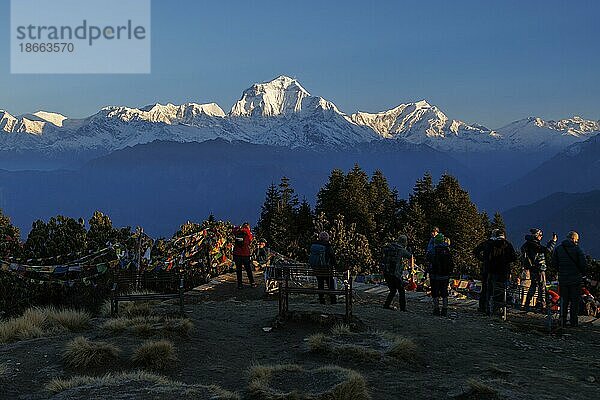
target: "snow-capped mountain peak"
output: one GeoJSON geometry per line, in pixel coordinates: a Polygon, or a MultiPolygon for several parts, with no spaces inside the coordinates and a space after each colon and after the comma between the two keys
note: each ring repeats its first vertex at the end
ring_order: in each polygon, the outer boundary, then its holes
{"type": "Polygon", "coordinates": [[[59,128],[63,126],[63,121],[68,118],[60,114],[42,111],[31,114],[20,115],[16,117],[5,111],[0,111],[0,130],[1,130],[7,133],[26,133],[34,135],[41,135],[46,127],[55,128],[59,128]]]}
{"type": "Polygon", "coordinates": [[[270,81],[256,84],[243,92],[242,97],[233,106],[230,113],[231,116],[263,116],[268,117],[281,115],[285,115],[302,111],[303,107],[303,101],[311,96],[309,92],[301,86],[301,85],[296,79],[282,75],[270,81]]]}
{"type": "Polygon", "coordinates": [[[169,103],[165,105],[158,103],[150,105],[140,108],[136,108],[113,106],[106,107],[101,110],[101,114],[108,118],[115,118],[124,122],[137,121],[144,121],[156,123],[175,124],[193,124],[197,118],[210,117],[225,117],[224,111],[215,103],[202,104],[192,103],[187,103],[180,105],[176,105],[169,103]]]}
{"type": "Polygon", "coordinates": [[[392,109],[377,113],[369,113],[359,112],[352,115],[351,119],[357,124],[367,126],[371,128],[384,138],[404,140],[416,144],[427,144],[435,148],[450,151],[478,151],[493,148],[501,138],[499,134],[481,125],[470,125],[458,120],[451,120],[436,106],[424,100],[411,103],[404,103],[392,109]]]}
{"type": "Polygon", "coordinates": [[[546,121],[538,117],[532,117],[517,121],[495,131],[478,124],[469,124],[457,119],[451,119],[436,106],[425,100],[400,104],[388,110],[374,113],[360,112],[350,115],[345,114],[333,103],[321,97],[312,95],[294,78],[282,75],[270,81],[255,84],[245,90],[227,115],[216,103],[154,104],[138,108],[119,106],[106,107],[90,117],[82,119],[68,119],[60,114],[41,111],[16,117],[5,111],[0,111],[0,133],[26,133],[31,134],[0,134],[0,151],[81,152],[91,151],[95,154],[105,154],[114,150],[158,140],[188,142],[197,142],[218,138],[228,140],[287,147],[316,149],[324,151],[354,147],[360,144],[380,139],[391,139],[419,145],[424,144],[439,150],[462,154],[469,152],[521,151],[528,152],[555,152],[600,132],[600,121],[591,121],[576,117],[554,121],[546,121]]]}
{"type": "Polygon", "coordinates": [[[31,114],[34,116],[43,120],[44,121],[49,122],[58,127],[62,127],[63,126],[63,122],[67,119],[67,117],[61,114],[57,113],[42,111],[41,110],[31,114]]]}

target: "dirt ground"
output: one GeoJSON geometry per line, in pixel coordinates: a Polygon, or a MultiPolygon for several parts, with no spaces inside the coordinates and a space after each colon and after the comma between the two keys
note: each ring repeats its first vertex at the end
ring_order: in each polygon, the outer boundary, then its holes
{"type": "MultiPolygon", "coordinates": [[[[600,326],[588,320],[578,328],[551,335],[544,333],[540,318],[531,315],[511,314],[508,322],[482,316],[464,302],[452,302],[449,319],[431,315],[429,302],[410,296],[408,302],[408,312],[393,311],[382,309],[383,296],[358,291],[353,311],[357,321],[354,329],[386,331],[414,339],[420,349],[420,362],[391,364],[377,360],[349,361],[309,352],[305,339],[313,333],[326,333],[344,311],[343,304],[321,306],[314,297],[300,296],[290,297],[290,308],[296,317],[281,324],[276,324],[278,305],[276,299],[264,299],[263,287],[237,290],[230,275],[220,283],[201,291],[195,291],[186,297],[187,315],[196,327],[189,338],[171,337],[177,348],[178,360],[171,369],[161,373],[172,379],[189,384],[215,384],[246,397],[247,371],[252,365],[294,363],[309,368],[332,364],[358,371],[365,377],[373,399],[419,399],[484,398],[484,395],[467,397],[468,379],[476,379],[497,391],[499,399],[600,399],[600,326]]],[[[0,346],[0,399],[52,399],[52,394],[43,388],[52,378],[73,376],[79,372],[65,369],[61,356],[66,342],[79,334],[65,334],[4,345],[0,346]]],[[[108,341],[119,345],[126,353],[147,338],[127,334],[111,335],[97,328],[103,319],[94,319],[94,327],[82,334],[90,339],[108,341]]]]}

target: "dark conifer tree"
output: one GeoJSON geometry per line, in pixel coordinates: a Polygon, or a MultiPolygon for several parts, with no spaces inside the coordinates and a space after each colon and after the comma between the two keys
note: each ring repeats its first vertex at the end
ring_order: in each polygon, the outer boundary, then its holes
{"type": "Polygon", "coordinates": [[[20,236],[20,232],[18,228],[13,226],[10,220],[10,218],[3,214],[2,210],[0,208],[0,259],[10,257],[17,257],[21,256],[22,246],[20,236]]]}
{"type": "Polygon", "coordinates": [[[434,219],[438,224],[442,233],[452,241],[452,247],[457,268],[457,273],[475,275],[478,270],[478,264],[472,253],[473,248],[479,243],[486,238],[486,229],[482,215],[471,200],[469,195],[460,185],[457,178],[444,174],[435,189],[435,200],[434,219]]]}
{"type": "Polygon", "coordinates": [[[75,219],[63,216],[51,217],[47,223],[40,220],[35,221],[25,243],[24,248],[27,256],[35,258],[40,257],[52,257],[65,254],[84,251],[88,248],[86,238],[87,232],[84,226],[75,219]]]}
{"type": "Polygon", "coordinates": [[[498,229],[504,232],[506,232],[506,228],[502,215],[498,212],[497,211],[494,215],[493,219],[491,222],[491,229],[498,229]]]}
{"type": "Polygon", "coordinates": [[[295,221],[294,225],[295,231],[295,246],[294,257],[300,261],[305,261],[308,257],[308,250],[311,242],[314,237],[314,216],[310,205],[306,199],[303,199],[295,213],[295,221]]]}
{"type": "Polygon", "coordinates": [[[344,212],[345,203],[344,199],[345,177],[344,172],[340,169],[333,169],[330,175],[327,183],[318,192],[317,197],[316,212],[318,213],[323,212],[327,218],[333,219],[338,215],[344,212]]]}

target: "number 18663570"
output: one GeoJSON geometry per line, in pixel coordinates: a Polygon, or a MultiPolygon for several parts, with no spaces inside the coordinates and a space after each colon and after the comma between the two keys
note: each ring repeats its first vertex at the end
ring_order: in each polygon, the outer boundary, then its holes
{"type": "Polygon", "coordinates": [[[64,53],[66,52],[71,53],[75,51],[75,47],[73,43],[69,42],[64,42],[62,43],[20,43],[19,45],[21,53],[64,53]]]}

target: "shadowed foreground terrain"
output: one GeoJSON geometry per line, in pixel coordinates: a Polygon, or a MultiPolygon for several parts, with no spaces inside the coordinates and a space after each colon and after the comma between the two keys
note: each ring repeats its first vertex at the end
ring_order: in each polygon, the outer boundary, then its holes
{"type": "Polygon", "coordinates": [[[590,321],[560,335],[546,335],[536,316],[511,315],[510,322],[480,316],[464,302],[456,302],[451,308],[450,319],[430,316],[428,299],[409,297],[407,313],[383,310],[381,296],[358,292],[354,310],[358,321],[349,327],[339,326],[343,305],[321,306],[311,297],[291,297],[292,318],[284,322],[276,321],[277,300],[263,300],[263,288],[237,290],[229,275],[223,282],[189,293],[186,306],[188,322],[167,317],[177,309],[167,304],[125,308],[121,319],[94,318],[79,332],[55,331],[47,336],[0,345],[0,399],[71,399],[100,397],[107,399],[268,398],[249,389],[249,380],[270,372],[268,368],[250,369],[255,366],[294,365],[272,369],[280,374],[276,382],[260,381],[280,391],[320,392],[322,386],[336,384],[334,377],[314,378],[321,367],[332,365],[355,371],[363,378],[372,399],[477,399],[593,399],[598,397],[600,374],[600,327],[590,321]],[[393,351],[383,350],[389,336],[405,347],[393,351]],[[322,343],[333,343],[339,346],[328,352],[322,343]],[[84,357],[102,354],[92,362],[84,357]],[[92,376],[72,381],[75,376],[92,376]]]}

